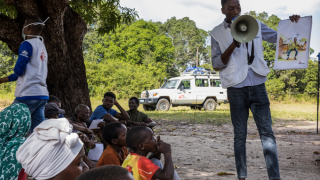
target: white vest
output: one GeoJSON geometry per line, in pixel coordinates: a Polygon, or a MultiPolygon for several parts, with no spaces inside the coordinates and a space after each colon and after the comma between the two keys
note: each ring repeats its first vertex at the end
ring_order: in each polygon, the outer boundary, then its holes
{"type": "Polygon", "coordinates": [[[46,81],[48,69],[47,66],[48,59],[48,55],[45,47],[42,41],[41,41],[37,38],[32,38],[34,39],[27,40],[31,45],[33,49],[32,55],[29,62],[26,66],[26,68],[24,74],[18,78],[16,87],[15,96],[15,97],[34,96],[48,96],[49,94],[47,88],[46,81]]]}
{"type": "MultiPolygon", "coordinates": [[[[254,55],[255,57],[253,63],[250,65],[248,65],[247,55],[249,50],[249,55],[251,52],[252,42],[248,43],[248,51],[246,47],[245,43],[242,43],[240,47],[235,49],[230,57],[226,68],[220,70],[219,73],[221,81],[222,87],[225,88],[231,87],[240,83],[246,79],[248,72],[248,68],[250,68],[256,73],[262,76],[267,76],[270,71],[263,57],[262,35],[261,32],[261,24],[259,20],[257,20],[259,25],[259,31],[256,38],[254,40],[254,55]]],[[[226,50],[233,42],[233,37],[231,36],[231,32],[230,28],[225,28],[223,23],[214,28],[210,33],[210,34],[219,44],[222,53],[226,51],[226,50]]]]}

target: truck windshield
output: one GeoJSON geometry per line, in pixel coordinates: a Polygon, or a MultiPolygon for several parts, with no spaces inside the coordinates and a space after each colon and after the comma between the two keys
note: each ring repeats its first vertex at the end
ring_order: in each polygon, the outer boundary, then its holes
{"type": "Polygon", "coordinates": [[[179,80],[170,80],[161,88],[164,89],[174,89],[176,85],[179,80]]]}

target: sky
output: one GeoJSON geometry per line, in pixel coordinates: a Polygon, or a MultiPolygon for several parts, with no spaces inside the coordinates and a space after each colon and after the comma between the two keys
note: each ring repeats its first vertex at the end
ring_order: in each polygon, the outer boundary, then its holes
{"type": "MultiPolygon", "coordinates": [[[[160,21],[162,23],[175,16],[178,20],[184,17],[187,17],[196,22],[197,27],[207,31],[213,29],[214,27],[222,22],[225,16],[221,12],[221,0],[119,0],[122,7],[134,8],[138,12],[139,18],[148,21],[150,20],[154,22],[160,21]]],[[[251,11],[256,11],[256,13],[266,12],[270,15],[275,14],[281,19],[288,19],[290,15],[295,14],[301,15],[301,17],[306,16],[312,16],[313,21],[311,37],[311,43],[310,47],[314,49],[315,53],[310,56],[315,58],[320,51],[320,0],[254,0],[240,0],[242,10],[242,14],[251,11]]]]}

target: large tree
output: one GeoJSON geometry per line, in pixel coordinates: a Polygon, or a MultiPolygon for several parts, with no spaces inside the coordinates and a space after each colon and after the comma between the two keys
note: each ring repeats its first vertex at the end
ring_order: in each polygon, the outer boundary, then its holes
{"type": "Polygon", "coordinates": [[[158,22],[159,27],[161,32],[171,38],[172,43],[175,48],[175,64],[180,70],[184,70],[186,66],[190,65],[195,66],[197,63],[197,59],[202,61],[206,63],[210,62],[210,58],[208,52],[206,40],[208,36],[208,32],[205,31],[196,27],[196,23],[192,20],[190,20],[188,16],[181,19],[176,19],[176,17],[171,17],[173,18],[169,19],[164,23],[158,22]]]}
{"type": "Polygon", "coordinates": [[[23,40],[21,34],[25,18],[37,16],[43,19],[50,17],[45,26],[41,35],[44,39],[45,45],[48,52],[48,75],[47,82],[49,93],[57,96],[61,99],[63,108],[66,109],[68,116],[72,113],[77,104],[85,104],[91,107],[83,55],[82,46],[83,39],[87,31],[87,24],[92,24],[100,20],[100,26],[97,30],[99,34],[104,34],[115,30],[118,25],[122,23],[131,23],[137,14],[134,10],[120,6],[120,0],[0,0],[0,40],[6,43],[11,50],[17,55],[19,46],[23,40]]]}

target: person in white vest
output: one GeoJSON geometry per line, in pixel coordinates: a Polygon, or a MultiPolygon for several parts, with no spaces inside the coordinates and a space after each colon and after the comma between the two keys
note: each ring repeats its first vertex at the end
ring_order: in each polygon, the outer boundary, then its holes
{"type": "Polygon", "coordinates": [[[48,55],[44,44],[43,39],[40,35],[45,24],[39,17],[31,17],[26,19],[22,31],[22,36],[25,41],[22,42],[19,48],[19,54],[18,59],[14,68],[14,73],[7,77],[0,79],[0,83],[8,82],[17,81],[14,103],[23,103],[27,105],[29,109],[31,116],[32,121],[31,126],[30,133],[32,133],[34,128],[41,123],[45,119],[44,112],[44,108],[49,98],[46,82],[47,74],[48,70],[47,66],[48,60],[48,55]]]}
{"type": "MultiPolygon", "coordinates": [[[[231,118],[234,129],[234,144],[235,160],[238,178],[241,180],[247,178],[246,151],[247,124],[250,108],[251,110],[259,132],[266,164],[269,179],[280,179],[279,167],[276,142],[272,128],[272,122],[267,92],[264,84],[270,71],[264,59],[262,41],[267,41],[272,43],[276,43],[277,37],[277,32],[269,28],[258,20],[259,28],[259,32],[255,39],[247,44],[245,43],[241,44],[233,39],[230,29],[232,20],[241,14],[241,8],[239,0],[221,0],[221,11],[226,17],[222,23],[217,26],[210,32],[212,53],[212,65],[215,70],[219,71],[222,87],[227,88],[228,98],[230,104],[231,118]]],[[[294,15],[289,18],[294,22],[298,22],[300,15],[294,15]]]]}

